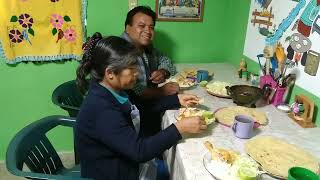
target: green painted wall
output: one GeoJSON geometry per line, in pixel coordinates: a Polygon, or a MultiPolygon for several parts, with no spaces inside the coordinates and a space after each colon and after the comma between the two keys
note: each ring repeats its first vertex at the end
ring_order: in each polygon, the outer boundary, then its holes
{"type": "MultiPolygon", "coordinates": [[[[205,7],[204,11],[205,15],[203,23],[195,22],[178,22],[180,23],[172,22],[157,22],[156,27],[156,34],[155,45],[170,56],[175,63],[188,62],[202,62],[223,61],[226,57],[225,49],[227,44],[223,35],[225,29],[225,25],[228,25],[224,17],[227,5],[227,1],[211,0],[207,0],[205,3],[205,7]]],[[[119,2],[113,1],[112,4],[108,1],[101,1],[90,1],[88,11],[88,34],[92,34],[96,31],[99,31],[106,35],[110,34],[119,35],[123,32],[124,28],[125,15],[127,11],[127,1],[123,1],[119,2]]],[[[155,0],[138,0],[139,4],[144,5],[148,5],[154,9],[155,5],[155,0]]]]}
{"type": "MultiPolygon", "coordinates": [[[[51,103],[51,95],[54,88],[63,82],[74,78],[74,70],[78,63],[77,62],[53,63],[38,65],[31,63],[21,63],[15,66],[8,66],[1,58],[0,67],[0,115],[1,119],[0,134],[0,160],[4,159],[7,146],[9,142],[15,133],[30,123],[45,116],[59,114],[65,115],[67,114],[51,103]]],[[[54,139],[59,149],[63,151],[71,149],[71,146],[66,142],[71,142],[71,136],[65,135],[69,133],[61,130],[54,134],[52,139],[54,139]],[[65,140],[68,136],[67,141],[65,140]]]]}
{"type": "MultiPolygon", "coordinates": [[[[202,23],[196,22],[157,22],[156,29],[156,38],[155,43],[157,47],[169,55],[175,63],[202,62],[230,62],[238,67],[239,60],[243,57],[242,52],[244,43],[250,0],[243,0],[239,1],[231,0],[226,1],[216,0],[205,0],[204,20],[202,23]]],[[[0,160],[4,159],[7,146],[10,140],[15,134],[15,133],[28,124],[45,116],[58,114],[67,115],[66,112],[60,109],[51,103],[51,95],[54,88],[63,82],[75,78],[75,70],[78,64],[76,61],[69,61],[62,63],[47,63],[38,65],[31,63],[21,63],[15,66],[9,66],[0,58],[0,113],[1,117],[0,136],[0,160]]],[[[113,1],[95,0],[89,2],[88,11],[88,35],[98,31],[106,35],[120,35],[124,28],[125,15],[128,8],[127,1],[113,1]]],[[[61,128],[49,134],[60,151],[68,151],[72,149],[71,140],[71,132],[61,128]]],[[[148,5],[155,8],[155,0],[139,0],[139,4],[148,5]]],[[[258,66],[253,61],[248,60],[249,69],[258,66]]],[[[301,89],[295,87],[294,93],[301,92],[301,89]]],[[[319,97],[316,104],[320,105],[319,97]]]]}

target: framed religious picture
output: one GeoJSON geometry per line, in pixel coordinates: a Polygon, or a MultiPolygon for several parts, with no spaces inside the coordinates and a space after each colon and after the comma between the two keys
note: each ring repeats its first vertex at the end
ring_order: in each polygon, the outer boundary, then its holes
{"type": "Polygon", "coordinates": [[[156,0],[156,8],[157,20],[160,21],[201,21],[203,20],[204,0],[156,0]]]}

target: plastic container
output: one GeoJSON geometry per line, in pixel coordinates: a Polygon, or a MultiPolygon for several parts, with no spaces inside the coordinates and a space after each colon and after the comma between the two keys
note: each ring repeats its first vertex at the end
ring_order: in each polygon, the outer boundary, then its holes
{"type": "Polygon", "coordinates": [[[275,89],[275,93],[272,98],[271,101],[271,105],[272,103],[275,107],[276,106],[280,104],[283,104],[284,95],[286,91],[286,88],[282,88],[277,86],[275,89]]]}
{"type": "Polygon", "coordinates": [[[308,169],[301,167],[293,167],[288,170],[288,180],[319,180],[320,178],[317,174],[308,169]]]}
{"type": "Polygon", "coordinates": [[[271,96],[270,103],[274,105],[275,106],[280,105],[278,104],[283,104],[284,95],[285,95],[287,88],[285,87],[279,87],[276,81],[275,82],[271,75],[260,76],[260,88],[263,88],[265,84],[269,84],[274,91],[275,91],[271,96]]]}

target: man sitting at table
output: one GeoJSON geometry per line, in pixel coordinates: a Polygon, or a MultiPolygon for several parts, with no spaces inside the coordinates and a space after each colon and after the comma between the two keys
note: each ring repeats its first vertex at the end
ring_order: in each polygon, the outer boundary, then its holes
{"type": "Polygon", "coordinates": [[[133,102],[141,109],[141,133],[144,136],[152,135],[160,130],[160,126],[161,118],[160,114],[152,114],[147,110],[149,106],[152,106],[154,100],[169,95],[177,94],[179,90],[179,84],[171,82],[159,87],[158,84],[163,83],[168,78],[176,73],[175,68],[168,57],[159,52],[158,50],[153,47],[152,43],[154,36],[154,29],[156,22],[156,13],[148,7],[144,6],[137,6],[128,12],[125,23],[125,31],[122,35],[122,37],[137,47],[141,54],[138,59],[139,68],[140,72],[138,80],[132,91],[128,92],[133,102]]]}
{"type": "Polygon", "coordinates": [[[136,46],[140,50],[141,54],[138,60],[140,68],[140,73],[139,82],[134,86],[133,90],[135,94],[142,97],[146,99],[159,98],[159,96],[163,96],[175,94],[179,91],[179,85],[176,83],[168,83],[161,87],[158,87],[158,84],[163,82],[172,75],[174,75],[176,72],[175,68],[168,57],[162,54],[160,51],[153,47],[152,43],[154,36],[155,32],[154,31],[156,16],[155,12],[148,7],[144,6],[138,6],[128,12],[125,23],[125,31],[122,35],[122,37],[136,46]]]}

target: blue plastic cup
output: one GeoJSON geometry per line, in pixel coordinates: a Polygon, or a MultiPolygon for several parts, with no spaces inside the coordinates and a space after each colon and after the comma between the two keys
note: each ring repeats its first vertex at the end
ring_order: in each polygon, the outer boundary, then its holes
{"type": "Polygon", "coordinates": [[[209,72],[206,70],[198,70],[197,73],[197,81],[198,83],[202,81],[208,81],[209,76],[209,72]]]}

